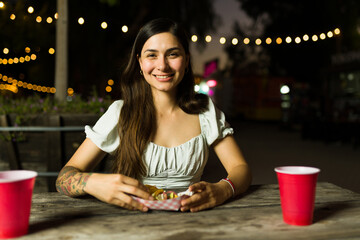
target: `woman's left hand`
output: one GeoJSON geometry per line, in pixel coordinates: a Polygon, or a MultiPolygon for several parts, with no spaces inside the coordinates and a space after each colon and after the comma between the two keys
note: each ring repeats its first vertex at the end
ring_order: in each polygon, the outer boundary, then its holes
{"type": "Polygon", "coordinates": [[[189,190],[195,193],[190,197],[181,201],[181,206],[180,210],[184,212],[190,210],[191,212],[195,212],[214,207],[221,204],[231,197],[233,193],[231,187],[226,182],[222,181],[215,183],[210,183],[202,181],[189,186],[189,190]]]}

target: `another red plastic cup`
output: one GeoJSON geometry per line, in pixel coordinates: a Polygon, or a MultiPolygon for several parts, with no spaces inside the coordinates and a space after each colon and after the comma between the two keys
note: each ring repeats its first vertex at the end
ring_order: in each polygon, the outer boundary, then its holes
{"type": "Polygon", "coordinates": [[[284,222],[288,224],[303,226],[312,224],[315,200],[315,194],[317,178],[320,171],[318,168],[302,166],[285,166],[274,168],[277,175],[279,186],[281,204],[284,222]]]}
{"type": "Polygon", "coordinates": [[[37,173],[33,171],[23,170],[11,170],[9,171],[1,171],[0,174],[0,238],[10,238],[19,237],[26,234],[28,230],[32,196],[35,180],[37,173]]]}

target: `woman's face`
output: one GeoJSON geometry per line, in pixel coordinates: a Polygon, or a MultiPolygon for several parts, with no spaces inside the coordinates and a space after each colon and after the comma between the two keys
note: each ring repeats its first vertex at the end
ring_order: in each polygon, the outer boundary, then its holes
{"type": "Polygon", "coordinates": [[[185,52],[183,47],[174,35],[168,32],[164,32],[155,35],[149,38],[145,43],[141,51],[141,56],[138,56],[138,60],[145,79],[152,88],[153,91],[175,92],[176,87],[181,81],[183,77],[189,61],[189,58],[185,52]]]}

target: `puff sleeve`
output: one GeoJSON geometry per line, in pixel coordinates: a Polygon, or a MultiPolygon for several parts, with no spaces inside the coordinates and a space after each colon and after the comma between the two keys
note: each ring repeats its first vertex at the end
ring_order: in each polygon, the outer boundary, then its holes
{"type": "Polygon", "coordinates": [[[214,105],[214,104],[210,97],[209,100],[208,110],[201,115],[201,123],[202,131],[206,138],[207,143],[209,146],[215,142],[216,140],[224,138],[228,135],[232,135],[234,132],[233,127],[232,129],[230,125],[227,121],[226,123],[225,114],[214,105]]]}
{"type": "Polygon", "coordinates": [[[111,154],[115,152],[119,145],[120,140],[118,133],[118,123],[120,111],[123,105],[123,100],[118,100],[111,104],[108,109],[99,119],[93,127],[86,125],[85,128],[86,137],[92,140],[92,142],[96,145],[103,151],[111,154]]]}

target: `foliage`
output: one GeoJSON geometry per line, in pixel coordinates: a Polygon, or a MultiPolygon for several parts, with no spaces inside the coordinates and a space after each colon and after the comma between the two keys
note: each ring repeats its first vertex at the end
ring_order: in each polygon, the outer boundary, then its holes
{"type": "Polygon", "coordinates": [[[49,97],[42,98],[38,95],[34,95],[29,97],[23,98],[15,98],[5,97],[0,94],[0,114],[16,114],[15,124],[20,125],[27,117],[32,115],[47,114],[63,114],[70,113],[74,114],[83,113],[102,114],[108,107],[112,102],[109,98],[101,98],[96,95],[85,100],[78,96],[71,97],[65,102],[59,102],[54,99],[55,98],[49,97]]]}
{"type": "MultiPolygon", "coordinates": [[[[32,118],[40,115],[49,114],[79,114],[83,113],[96,114],[100,115],[106,111],[106,110],[112,102],[109,98],[105,98],[98,97],[96,93],[91,97],[85,100],[79,96],[68,98],[68,101],[64,102],[58,102],[52,97],[47,97],[43,98],[38,95],[34,95],[26,98],[11,98],[0,94],[0,115],[5,114],[15,114],[15,121],[14,126],[21,126],[32,118]]],[[[26,140],[26,135],[22,132],[15,132],[8,134],[4,134],[0,133],[0,139],[8,141],[15,141],[20,142],[26,140]]]]}

